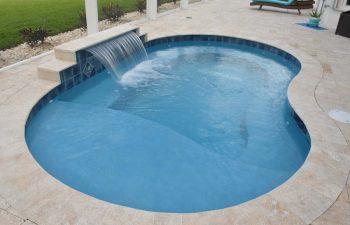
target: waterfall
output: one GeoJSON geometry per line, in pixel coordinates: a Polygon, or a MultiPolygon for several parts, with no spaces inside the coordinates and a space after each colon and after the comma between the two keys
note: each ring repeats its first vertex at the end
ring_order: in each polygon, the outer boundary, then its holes
{"type": "Polygon", "coordinates": [[[112,74],[116,81],[120,80],[122,75],[122,71],[126,71],[142,61],[147,60],[147,53],[142,42],[138,36],[135,32],[130,32],[121,36],[109,41],[101,43],[85,50],[89,52],[101,62],[108,71],[112,74]]]}

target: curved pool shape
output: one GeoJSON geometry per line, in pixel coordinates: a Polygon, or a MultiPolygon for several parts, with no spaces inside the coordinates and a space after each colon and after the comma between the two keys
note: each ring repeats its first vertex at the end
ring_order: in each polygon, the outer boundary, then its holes
{"type": "Polygon", "coordinates": [[[109,202],[134,208],[152,211],[186,213],[226,208],[255,198],[277,187],[293,175],[303,163],[308,153],[310,146],[307,136],[298,125],[288,104],[287,97],[287,86],[301,68],[292,56],[279,50],[266,50],[266,45],[249,46],[245,43],[220,42],[206,39],[188,41],[168,39],[152,41],[146,44],[149,58],[124,74],[120,83],[116,83],[109,74],[103,72],[57,96],[39,111],[27,124],[26,139],[33,156],[47,172],[69,186],[84,193],[109,202]]]}

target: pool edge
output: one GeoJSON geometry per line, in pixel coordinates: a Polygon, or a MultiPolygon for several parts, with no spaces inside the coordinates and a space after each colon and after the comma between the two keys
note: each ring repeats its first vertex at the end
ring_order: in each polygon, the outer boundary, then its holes
{"type": "MultiPolygon", "coordinates": [[[[322,67],[320,63],[305,53],[286,45],[277,45],[277,48],[281,49],[295,56],[301,62],[302,66],[301,71],[291,82],[288,89],[288,98],[291,105],[304,123],[309,132],[311,140],[311,148],[309,154],[301,168],[285,183],[270,192],[255,199],[230,208],[200,213],[184,214],[173,214],[146,212],[141,210],[135,210],[130,208],[117,206],[88,197],[80,196],[80,192],[70,190],[65,187],[52,181],[47,175],[41,174],[44,177],[54,183],[55,187],[67,195],[58,197],[69,201],[70,198],[87,201],[97,207],[105,208],[104,205],[112,211],[118,210],[123,211],[132,211],[141,218],[146,217],[148,218],[157,216],[161,217],[165,216],[174,217],[181,215],[181,219],[196,221],[200,224],[209,216],[212,216],[211,220],[221,219],[224,214],[228,222],[230,217],[235,215],[239,218],[239,214],[249,216],[251,211],[252,214],[257,214],[259,210],[271,209],[272,206],[278,206],[284,212],[288,212],[302,221],[306,223],[311,223],[332,205],[341,192],[345,184],[349,167],[348,165],[343,168],[333,168],[334,160],[330,156],[320,159],[320,155],[326,155],[330,148],[326,145],[347,145],[341,133],[332,134],[334,130],[339,130],[333,121],[329,119],[326,126],[318,124],[319,119],[327,120],[324,115],[315,98],[315,91],[319,81],[322,79],[323,73],[322,67]],[[339,177],[337,184],[325,185],[324,178],[315,168],[322,168],[326,164],[328,174],[339,177]],[[311,214],[309,209],[314,208],[317,207],[311,214]]],[[[26,153],[30,154],[28,148],[26,153]]]]}

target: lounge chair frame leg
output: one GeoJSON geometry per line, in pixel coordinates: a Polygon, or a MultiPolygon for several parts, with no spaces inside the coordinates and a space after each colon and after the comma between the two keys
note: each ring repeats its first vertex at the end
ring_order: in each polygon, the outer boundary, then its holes
{"type": "Polygon", "coordinates": [[[292,3],[288,5],[286,5],[278,3],[279,2],[286,2],[286,0],[282,0],[272,1],[270,2],[267,0],[262,1],[258,0],[252,0],[252,3],[251,1],[250,6],[259,6],[259,10],[261,10],[263,6],[268,6],[275,7],[279,8],[286,9],[298,10],[298,14],[301,15],[301,10],[309,9],[313,9],[314,7],[315,1],[313,0],[288,0],[288,2],[292,1],[292,3]]]}

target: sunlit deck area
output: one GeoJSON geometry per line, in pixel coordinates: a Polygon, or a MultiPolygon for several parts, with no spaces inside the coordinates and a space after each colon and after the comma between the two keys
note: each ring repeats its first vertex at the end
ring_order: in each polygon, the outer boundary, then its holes
{"type": "Polygon", "coordinates": [[[206,0],[190,4],[187,9],[179,8],[158,14],[154,19],[142,18],[127,25],[139,27],[141,34],[148,33],[148,40],[169,36],[202,34],[235,37],[263,43],[284,50],[298,59],[301,64],[301,70],[291,83],[288,90],[288,97],[290,104],[304,123],[310,135],[311,149],[304,163],[296,173],[284,183],[271,191],[254,199],[229,208],[197,213],[162,213],[140,210],[109,203],[95,198],[73,189],[50,175],[36,162],[26,144],[25,133],[27,118],[33,107],[44,95],[61,83],[39,78],[37,68],[52,61],[56,66],[54,51],[41,56],[0,70],[0,224],[9,225],[105,224],[138,225],[192,225],[277,224],[304,225],[308,224],[319,225],[343,225],[350,224],[350,183],[349,179],[350,161],[350,124],[338,122],[330,118],[328,113],[333,110],[341,110],[350,113],[350,76],[349,72],[350,50],[350,39],[334,34],[335,30],[316,30],[296,24],[306,22],[308,18],[308,11],[303,11],[298,16],[298,11],[265,7],[260,10],[249,5],[250,0],[206,0]]]}

